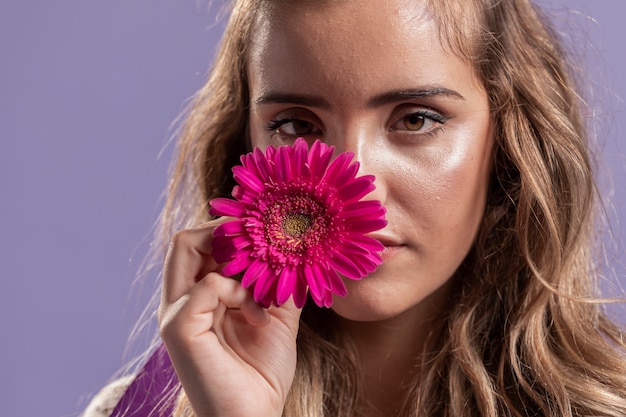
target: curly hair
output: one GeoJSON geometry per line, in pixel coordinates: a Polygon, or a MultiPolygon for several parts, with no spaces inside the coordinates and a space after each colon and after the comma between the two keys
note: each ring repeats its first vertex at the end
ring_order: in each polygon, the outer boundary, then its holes
{"type": "MultiPolygon", "coordinates": [[[[440,331],[431,335],[424,352],[416,352],[422,364],[402,410],[405,415],[471,416],[626,416],[626,344],[623,331],[606,317],[596,287],[597,270],[594,261],[595,214],[598,205],[581,98],[568,57],[549,22],[529,0],[427,0],[428,11],[438,23],[442,45],[471,63],[488,94],[494,129],[493,169],[485,214],[473,248],[461,266],[464,279],[454,280],[456,297],[440,331]]],[[[215,197],[228,195],[233,185],[230,169],[248,148],[248,126],[247,47],[258,17],[273,0],[244,0],[236,1],[208,82],[195,98],[179,136],[177,161],[174,167],[160,229],[164,246],[175,230],[207,220],[207,201],[215,197]]],[[[354,416],[360,395],[355,350],[333,329],[334,313],[306,304],[301,320],[296,374],[284,413],[286,417],[354,416]]],[[[177,416],[193,416],[183,392],[178,403],[177,416]]],[[[281,0],[281,7],[292,2],[281,0]]]]}

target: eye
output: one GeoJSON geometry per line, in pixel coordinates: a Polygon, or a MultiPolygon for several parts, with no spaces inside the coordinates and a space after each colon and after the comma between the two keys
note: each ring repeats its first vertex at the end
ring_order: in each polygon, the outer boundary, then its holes
{"type": "Polygon", "coordinates": [[[419,114],[410,114],[410,115],[403,117],[402,121],[404,126],[407,130],[412,131],[418,131],[423,128],[427,121],[423,115],[419,114]]]}
{"type": "Polygon", "coordinates": [[[321,129],[311,122],[303,119],[288,117],[289,118],[284,118],[272,120],[267,126],[267,130],[278,135],[289,138],[294,138],[301,137],[313,134],[320,134],[322,133],[321,129]]]}
{"type": "Polygon", "coordinates": [[[411,112],[402,116],[391,125],[391,130],[420,133],[430,133],[440,125],[444,124],[448,119],[448,118],[436,112],[425,110],[418,110],[420,111],[411,112]]]}

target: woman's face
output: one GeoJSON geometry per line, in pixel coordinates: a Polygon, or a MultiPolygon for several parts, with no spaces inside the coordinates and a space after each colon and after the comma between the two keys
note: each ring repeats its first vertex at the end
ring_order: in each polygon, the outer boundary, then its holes
{"type": "Polygon", "coordinates": [[[457,269],[471,248],[484,211],[490,166],[492,130],[487,94],[468,63],[445,51],[440,42],[436,25],[415,0],[368,0],[367,7],[356,1],[308,3],[270,11],[260,18],[249,53],[250,133],[253,146],[289,144],[299,136],[311,141],[318,138],[342,151],[352,151],[361,165],[360,173],[376,175],[376,189],[368,198],[380,200],[387,210],[388,226],[372,235],[386,246],[382,266],[361,281],[346,280],[348,296],[335,298],[333,308],[339,315],[351,320],[379,320],[392,317],[419,305],[426,297],[437,293],[457,269]]]}

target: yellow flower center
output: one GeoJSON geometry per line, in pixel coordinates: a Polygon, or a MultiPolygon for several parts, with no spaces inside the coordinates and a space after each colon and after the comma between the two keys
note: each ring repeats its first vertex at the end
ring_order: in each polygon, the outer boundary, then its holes
{"type": "Polygon", "coordinates": [[[311,216],[303,213],[288,213],[283,219],[281,223],[281,227],[286,234],[291,237],[298,238],[305,234],[312,224],[312,220],[311,216]]]}

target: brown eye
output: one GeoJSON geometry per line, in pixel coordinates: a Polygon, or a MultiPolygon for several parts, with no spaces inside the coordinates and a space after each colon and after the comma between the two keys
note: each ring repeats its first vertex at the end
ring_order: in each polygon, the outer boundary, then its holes
{"type": "Polygon", "coordinates": [[[404,112],[394,117],[394,123],[390,125],[390,130],[407,134],[420,135],[430,134],[436,132],[442,125],[446,123],[449,118],[438,112],[432,110],[422,109],[414,109],[417,111],[408,112],[404,112]]]}
{"type": "Polygon", "coordinates": [[[414,113],[406,116],[403,119],[403,123],[406,129],[410,131],[419,131],[424,127],[425,123],[425,118],[423,115],[414,113]]]}
{"type": "Polygon", "coordinates": [[[280,119],[274,120],[268,124],[268,130],[272,132],[291,137],[301,137],[313,134],[320,134],[321,131],[316,124],[303,119],[291,118],[280,119]]]}
{"type": "Polygon", "coordinates": [[[283,129],[287,134],[300,136],[307,135],[313,132],[314,128],[313,124],[304,120],[299,120],[295,119],[290,123],[283,125],[283,129]]]}

